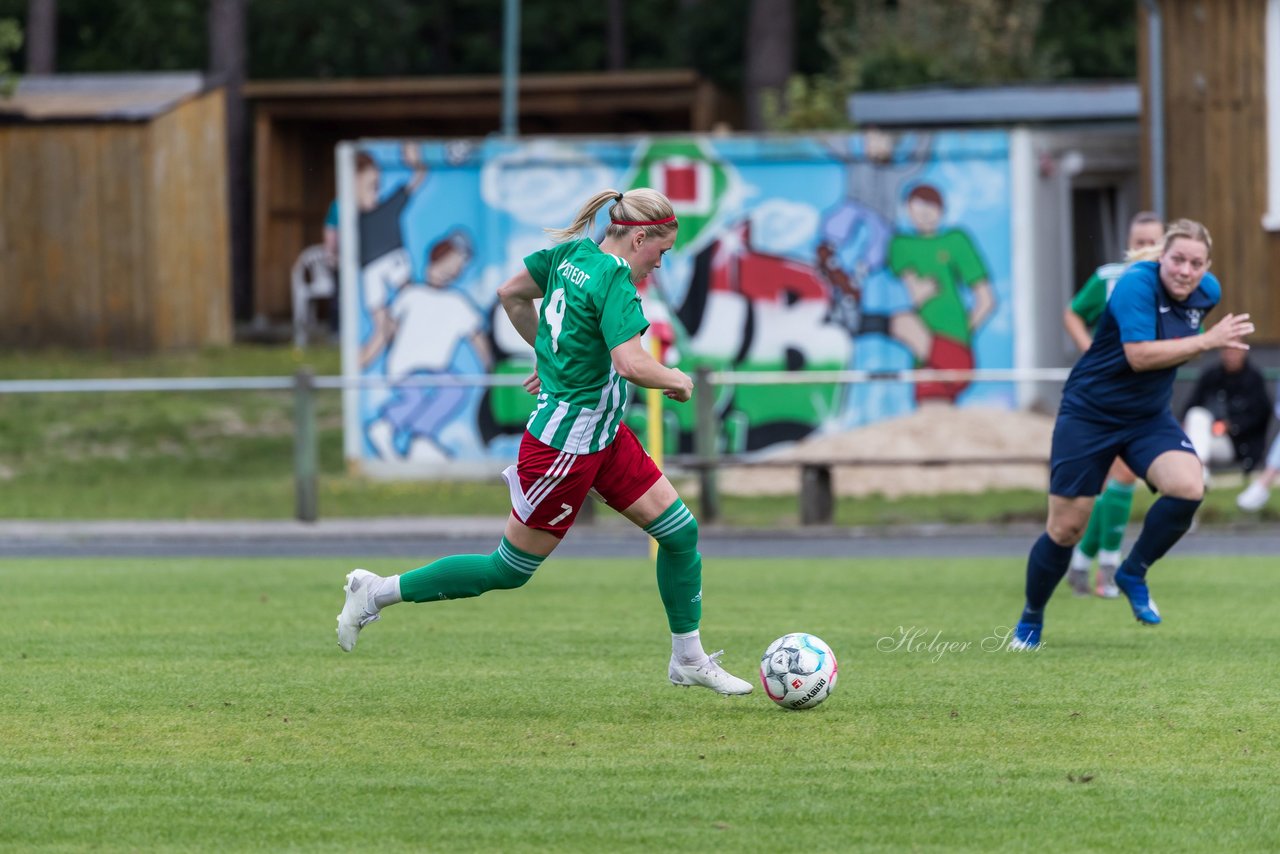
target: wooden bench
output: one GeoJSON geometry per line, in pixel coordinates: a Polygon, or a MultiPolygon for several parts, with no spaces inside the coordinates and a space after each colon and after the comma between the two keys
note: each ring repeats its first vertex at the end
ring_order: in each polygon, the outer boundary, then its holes
{"type": "Polygon", "coordinates": [[[719,517],[719,502],[714,473],[722,467],[753,468],[799,468],[801,480],[798,496],[801,525],[825,525],[833,523],[834,513],[833,468],[841,467],[923,467],[1031,465],[1048,466],[1048,457],[924,457],[830,458],[819,460],[805,460],[755,457],[740,455],[720,455],[712,457],[684,454],[667,456],[663,462],[669,466],[698,472],[700,480],[700,519],[705,522],[713,522],[719,517]]]}

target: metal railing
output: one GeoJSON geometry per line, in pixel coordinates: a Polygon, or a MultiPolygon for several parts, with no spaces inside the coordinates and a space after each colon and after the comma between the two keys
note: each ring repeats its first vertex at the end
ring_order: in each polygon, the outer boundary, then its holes
{"type": "MultiPolygon", "coordinates": [[[[308,522],[318,519],[318,489],[319,455],[314,394],[318,390],[380,389],[417,386],[432,387],[520,387],[525,375],[466,374],[422,376],[393,380],[382,377],[317,376],[305,365],[292,376],[0,380],[0,395],[19,394],[240,391],[291,391],[294,396],[294,444],[295,518],[308,522]]],[[[753,372],[715,371],[703,368],[696,370],[694,454],[669,457],[671,462],[699,473],[701,491],[701,513],[708,522],[719,515],[716,470],[723,464],[743,462],[742,457],[720,455],[718,444],[719,427],[715,407],[718,386],[904,383],[947,381],[1035,383],[1066,381],[1070,368],[1029,369],[919,370],[870,371],[856,370],[753,372]]],[[[894,462],[933,465],[993,464],[993,460],[971,460],[967,458],[932,458],[924,460],[894,462]]],[[[1195,380],[1198,372],[1179,371],[1179,382],[1195,380]]],[[[1280,377],[1280,370],[1270,369],[1262,372],[1270,381],[1280,377]]],[[[832,464],[865,464],[861,461],[836,461],[832,464]]],[[[1010,459],[1010,463],[1027,464],[1027,458],[1010,459]]]]}

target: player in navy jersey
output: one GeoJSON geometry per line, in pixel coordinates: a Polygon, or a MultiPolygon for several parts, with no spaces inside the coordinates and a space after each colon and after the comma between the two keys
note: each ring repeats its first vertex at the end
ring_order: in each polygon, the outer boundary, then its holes
{"type": "MultiPolygon", "coordinates": [[[[1089,595],[1089,572],[1095,557],[1098,562],[1095,591],[1101,598],[1117,598],[1120,594],[1114,583],[1114,576],[1122,557],[1121,548],[1130,516],[1137,477],[1117,458],[1110,471],[1105,488],[1096,500],[1082,539],[1075,547],[1066,578],[1069,585],[1077,595],[1089,595]]],[[[1127,235],[1126,258],[1124,262],[1105,264],[1098,268],[1074,297],[1064,313],[1064,326],[1081,353],[1090,348],[1094,332],[1116,283],[1139,253],[1163,243],[1164,227],[1162,219],[1153,212],[1145,211],[1137,214],[1131,220],[1127,235]]]]}
{"type": "Polygon", "coordinates": [[[1026,570],[1026,606],[1008,644],[1011,649],[1032,649],[1040,646],[1045,606],[1068,567],[1074,545],[1079,541],[1111,463],[1118,456],[1160,496],[1146,513],[1142,531],[1114,578],[1140,624],[1154,625],[1162,621],[1146,585],[1147,570],[1186,533],[1205,493],[1201,465],[1192,444],[1169,410],[1176,367],[1206,351],[1226,348],[1249,349],[1243,338],[1255,331],[1248,314],[1229,314],[1201,335],[1203,319],[1221,300],[1221,283],[1208,272],[1212,238],[1202,224],[1186,219],[1172,222],[1155,259],[1138,261],[1120,278],[1098,324],[1092,346],[1079,358],[1066,383],[1052,439],[1049,508],[1046,530],[1031,549],[1026,570]]]}

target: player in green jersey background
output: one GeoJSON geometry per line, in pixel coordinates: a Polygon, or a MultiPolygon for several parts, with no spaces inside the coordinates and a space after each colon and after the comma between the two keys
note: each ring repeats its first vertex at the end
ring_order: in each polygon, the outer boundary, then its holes
{"type": "MultiPolygon", "coordinates": [[[[1136,476],[1118,457],[1112,465],[1104,491],[1094,505],[1085,534],[1074,550],[1068,573],[1068,584],[1076,595],[1086,596],[1090,593],[1089,572],[1096,555],[1099,564],[1094,590],[1097,595],[1106,598],[1116,598],[1120,593],[1113,580],[1121,558],[1120,548],[1131,511],[1136,476]]],[[[1064,312],[1064,327],[1081,352],[1088,350],[1092,342],[1092,333],[1118,280],[1129,267],[1130,262],[1102,264],[1090,277],[1064,312]]],[[[1153,212],[1140,212],[1131,219],[1127,237],[1128,255],[1162,244],[1164,227],[1160,217],[1153,212]]]]}
{"type": "Polygon", "coordinates": [[[510,489],[513,508],[498,548],[489,555],[453,555],[399,576],[381,577],[360,568],[348,574],[337,631],[341,649],[351,651],[362,627],[380,618],[380,609],[403,601],[424,602],[473,597],[491,590],[521,588],[568,531],[591,491],[658,541],[657,583],[673,640],[667,676],[674,685],[707,687],[721,694],[749,694],[753,685],[728,673],[719,665],[720,652],[708,655],[701,644],[702,567],[696,519],[623,421],[631,385],[658,390],[681,404],[692,398],[693,382],[687,375],[654,359],[640,341],[648,326],[635,285],[657,267],[676,241],[679,225],[668,198],[650,188],[636,188],[623,193],[607,189],[588,200],[568,228],[548,230],[558,244],[525,257],[524,269],[498,288],[499,299],[514,328],[536,351],[536,372],[523,383],[538,402],[526,425],[517,463],[502,473],[510,489]],[[609,222],[599,245],[588,237],[598,215],[609,204],[609,222]]]}

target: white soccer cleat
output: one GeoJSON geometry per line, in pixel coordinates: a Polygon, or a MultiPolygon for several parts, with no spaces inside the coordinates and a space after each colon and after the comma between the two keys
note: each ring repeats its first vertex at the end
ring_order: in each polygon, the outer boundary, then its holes
{"type": "Polygon", "coordinates": [[[1078,545],[1074,547],[1066,578],[1069,586],[1076,596],[1087,596],[1089,591],[1089,576],[1092,565],[1094,559],[1084,554],[1078,545]]]}
{"type": "Polygon", "coordinates": [[[1258,512],[1266,505],[1270,497],[1271,490],[1259,481],[1254,481],[1243,491],[1237,496],[1236,503],[1239,508],[1247,512],[1258,512]]]}
{"type": "Polygon", "coordinates": [[[364,569],[355,569],[346,576],[346,583],[343,588],[346,596],[343,608],[337,618],[337,629],[338,643],[343,650],[348,652],[353,649],[357,641],[359,633],[364,626],[380,618],[379,610],[374,602],[374,594],[381,577],[364,569]]]}
{"type": "Polygon", "coordinates": [[[681,665],[673,654],[669,666],[669,678],[674,685],[682,687],[698,686],[707,687],[718,693],[725,695],[742,695],[750,693],[753,689],[752,684],[725,671],[719,666],[719,658],[724,654],[722,650],[708,656],[702,663],[693,665],[681,665]]]}
{"type": "Polygon", "coordinates": [[[1081,597],[1089,595],[1089,573],[1088,569],[1080,569],[1072,567],[1068,569],[1067,578],[1068,583],[1074,594],[1081,597]]]}
{"type": "Polygon", "coordinates": [[[1119,598],[1120,592],[1114,581],[1115,574],[1121,562],[1119,551],[1099,552],[1099,563],[1096,581],[1095,593],[1099,598],[1119,598]]]}

